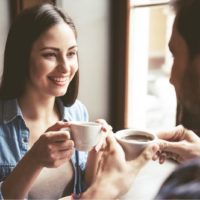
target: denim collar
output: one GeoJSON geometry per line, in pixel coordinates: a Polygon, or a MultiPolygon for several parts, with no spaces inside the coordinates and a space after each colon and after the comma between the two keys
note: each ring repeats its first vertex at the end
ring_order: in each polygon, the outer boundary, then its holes
{"type": "MultiPolygon", "coordinates": [[[[2,109],[2,116],[1,115],[0,118],[2,117],[3,122],[6,124],[11,122],[12,121],[17,117],[19,116],[20,117],[23,119],[22,111],[21,110],[18,103],[17,99],[12,99],[10,100],[5,100],[2,104],[0,109],[2,109]]],[[[64,114],[64,105],[60,98],[56,98],[56,103],[58,107],[60,115],[61,115],[61,120],[63,120],[67,121],[67,120],[64,114]]]]}
{"type": "Polygon", "coordinates": [[[2,107],[3,113],[2,111],[3,117],[2,115],[4,123],[8,123],[14,120],[17,116],[21,116],[23,119],[23,117],[20,107],[19,107],[17,99],[13,99],[9,100],[4,101],[3,105],[2,103],[2,107]]]}

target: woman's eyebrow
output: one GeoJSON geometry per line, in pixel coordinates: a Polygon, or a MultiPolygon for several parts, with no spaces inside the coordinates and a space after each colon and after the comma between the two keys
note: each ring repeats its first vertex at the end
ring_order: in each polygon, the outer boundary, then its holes
{"type": "MultiPolygon", "coordinates": [[[[61,51],[60,50],[59,48],[48,46],[50,47],[44,47],[40,49],[40,51],[47,50],[61,51]]],[[[78,46],[76,45],[74,45],[70,47],[69,46],[68,50],[75,49],[73,48],[78,48],[78,46]]]]}
{"type": "Polygon", "coordinates": [[[53,47],[44,47],[39,50],[41,51],[46,50],[50,50],[59,51],[59,48],[53,47]]]}
{"type": "Polygon", "coordinates": [[[76,48],[77,50],[78,46],[76,45],[71,46],[68,50],[70,50],[76,48]]]}

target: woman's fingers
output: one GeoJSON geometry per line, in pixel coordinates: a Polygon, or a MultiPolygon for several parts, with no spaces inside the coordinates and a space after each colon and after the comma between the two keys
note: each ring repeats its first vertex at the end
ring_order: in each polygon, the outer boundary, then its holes
{"type": "Polygon", "coordinates": [[[107,138],[108,134],[106,132],[102,132],[99,140],[97,145],[95,147],[96,152],[97,152],[101,149],[105,148],[106,145],[105,140],[107,138]]]}
{"type": "Polygon", "coordinates": [[[53,131],[58,131],[62,128],[69,127],[69,122],[57,121],[59,122],[57,122],[52,126],[47,129],[46,132],[53,131]]]}
{"type": "Polygon", "coordinates": [[[101,124],[102,126],[102,131],[107,132],[112,131],[112,126],[109,125],[106,121],[107,120],[101,119],[97,119],[96,122],[101,124]]]}
{"type": "Polygon", "coordinates": [[[57,168],[58,167],[62,164],[70,159],[73,153],[73,150],[69,150],[67,151],[61,151],[58,153],[59,152],[55,152],[49,155],[50,156],[46,158],[49,159],[44,163],[45,165],[45,167],[53,168],[57,168]]]}
{"type": "Polygon", "coordinates": [[[69,133],[66,131],[51,131],[43,134],[37,141],[33,146],[31,149],[33,156],[37,161],[40,165],[48,167],[57,167],[60,160],[64,159],[68,159],[69,160],[71,156],[74,149],[74,143],[70,138],[69,133]]]}
{"type": "Polygon", "coordinates": [[[119,145],[116,140],[113,134],[111,135],[109,135],[106,139],[106,141],[107,147],[109,151],[113,151],[117,148],[116,145],[119,145]]]}
{"type": "Polygon", "coordinates": [[[115,138],[111,135],[106,138],[106,146],[102,152],[101,160],[99,161],[98,172],[99,173],[103,172],[107,172],[112,171],[112,172],[117,171],[123,171],[123,168],[126,167],[126,162],[124,152],[119,144],[117,143],[115,138]]]}
{"type": "Polygon", "coordinates": [[[53,149],[54,148],[58,151],[62,151],[72,149],[74,148],[74,142],[71,140],[66,140],[68,141],[61,142],[57,142],[49,144],[50,147],[51,145],[53,149]]]}
{"type": "Polygon", "coordinates": [[[70,159],[74,151],[73,149],[69,149],[71,150],[67,150],[59,151],[58,158],[60,160],[66,159],[69,160],[69,157],[70,159]]]}
{"type": "Polygon", "coordinates": [[[101,124],[102,126],[101,131],[102,129],[101,134],[101,135],[98,143],[95,147],[96,152],[98,152],[98,151],[106,146],[105,139],[106,139],[108,135],[112,133],[112,127],[103,119],[97,119],[96,122],[101,124]]]}
{"type": "Polygon", "coordinates": [[[70,133],[67,131],[53,131],[45,133],[40,137],[47,142],[60,142],[65,141],[70,139],[70,133]]]}

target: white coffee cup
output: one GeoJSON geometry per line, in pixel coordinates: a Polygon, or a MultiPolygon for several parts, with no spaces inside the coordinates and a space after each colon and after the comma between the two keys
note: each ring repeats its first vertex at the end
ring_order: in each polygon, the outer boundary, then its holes
{"type": "Polygon", "coordinates": [[[71,138],[74,142],[75,148],[80,151],[90,151],[98,142],[100,140],[101,132],[102,125],[98,123],[94,122],[80,122],[76,121],[78,122],[70,122],[70,126],[69,130],[71,138]]]}
{"type": "Polygon", "coordinates": [[[156,142],[157,138],[157,137],[155,134],[148,130],[144,130],[128,129],[124,129],[115,133],[115,137],[120,145],[121,145],[125,153],[126,160],[132,160],[136,158],[147,146],[156,142]]]}

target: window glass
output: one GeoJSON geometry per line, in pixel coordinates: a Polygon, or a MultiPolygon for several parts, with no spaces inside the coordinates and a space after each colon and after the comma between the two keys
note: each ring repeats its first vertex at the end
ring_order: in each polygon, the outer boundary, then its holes
{"type": "MultiPolygon", "coordinates": [[[[172,64],[172,58],[168,49],[168,42],[171,34],[172,24],[174,18],[173,13],[170,9],[168,4],[153,6],[149,4],[146,6],[138,7],[133,5],[138,2],[134,0],[135,1],[131,1],[132,4],[130,20],[130,35],[129,63],[128,96],[128,128],[138,128],[161,129],[171,127],[175,125],[176,103],[176,98],[173,86],[169,82],[170,73],[172,64]]],[[[156,2],[155,0],[151,0],[150,2],[156,2]]],[[[141,4],[142,0],[139,1],[141,4]]]]}

